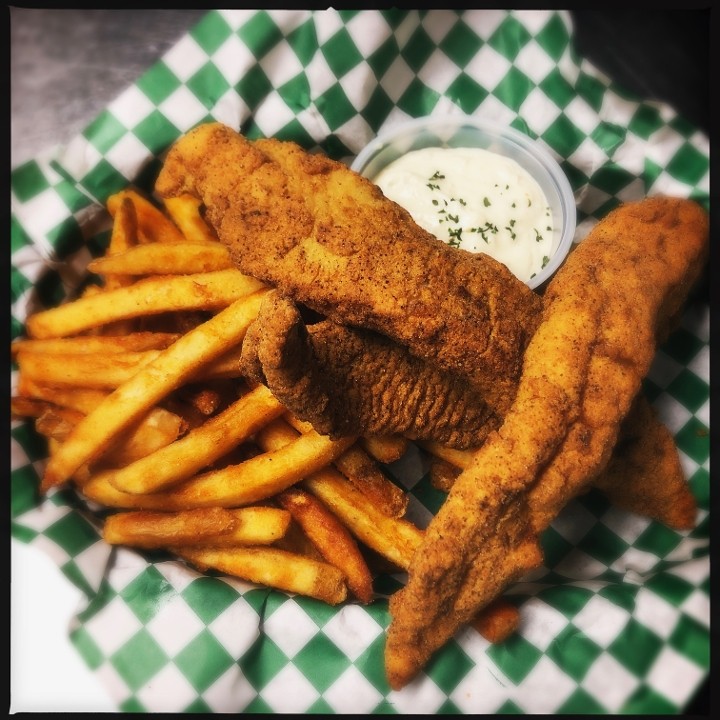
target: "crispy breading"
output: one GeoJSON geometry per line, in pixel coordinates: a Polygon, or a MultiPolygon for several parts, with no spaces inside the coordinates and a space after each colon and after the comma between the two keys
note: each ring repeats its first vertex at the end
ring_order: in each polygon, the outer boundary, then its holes
{"type": "Polygon", "coordinates": [[[405,346],[412,353],[458,375],[482,395],[494,412],[502,413],[510,406],[520,373],[523,352],[538,323],[543,300],[491,256],[454,249],[417,225],[408,212],[384,196],[378,187],[343,164],[320,154],[310,154],[294,143],[271,139],[250,141],[224,124],[208,123],[189,132],[171,148],[156,183],[156,191],[164,198],[190,193],[203,201],[207,218],[241,270],[281,290],[283,294],[340,323],[374,330],[405,346]]]}
{"type": "Polygon", "coordinates": [[[593,485],[603,492],[614,506],[658,521],[674,529],[689,530],[694,526],[698,508],[697,503],[685,475],[674,439],[668,428],[659,421],[656,411],[643,396],[638,396],[621,428],[619,438],[609,462],[593,485]]]}
{"type": "Polygon", "coordinates": [[[328,320],[306,325],[303,321],[299,309],[287,298],[273,292],[264,300],[257,318],[244,338],[242,356],[244,374],[267,386],[278,400],[296,416],[311,423],[317,431],[335,437],[360,434],[371,435],[401,434],[412,439],[431,438],[457,448],[476,447],[499,422],[481,397],[456,377],[419,358],[413,356],[392,340],[371,331],[346,327],[328,320]]]}
{"type": "MultiPolygon", "coordinates": [[[[636,514],[654,519],[675,529],[684,530],[693,528],[697,512],[697,503],[684,472],[677,447],[670,431],[661,421],[656,410],[642,393],[637,396],[629,413],[621,425],[613,452],[609,462],[593,482],[593,486],[604,494],[613,505],[636,514]]],[[[448,493],[460,473],[471,461],[473,450],[457,451],[425,443],[431,457],[429,472],[433,487],[448,493]]]]}
{"type": "Polygon", "coordinates": [[[658,329],[677,313],[706,261],[708,250],[708,218],[702,207],[691,201],[657,197],[621,206],[604,218],[569,257],[546,291],[543,319],[527,349],[517,396],[498,431],[492,433],[454,484],[448,498],[430,523],[410,567],[407,585],[392,597],[385,658],[389,682],[394,689],[406,685],[440,646],[527,569],[540,564],[539,533],[557,515],[565,504],[591,484],[608,462],[620,426],[639,391],[655,353],[658,329]]]}

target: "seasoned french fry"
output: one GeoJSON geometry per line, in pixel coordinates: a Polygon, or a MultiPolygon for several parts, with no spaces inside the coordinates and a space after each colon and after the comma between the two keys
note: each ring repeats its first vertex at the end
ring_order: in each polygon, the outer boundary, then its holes
{"type": "Polygon", "coordinates": [[[138,244],[138,221],[136,207],[130,196],[126,194],[121,196],[113,197],[110,202],[113,206],[113,224],[109,243],[105,254],[109,256],[122,253],[138,244]]]}
{"type": "Polygon", "coordinates": [[[89,263],[88,270],[94,273],[111,277],[151,275],[192,274],[233,268],[227,249],[219,243],[185,243],[161,243],[140,245],[120,254],[96,258],[89,263]]]}
{"type": "Polygon", "coordinates": [[[449,492],[456,479],[460,473],[461,469],[442,459],[435,457],[430,462],[429,471],[430,481],[433,487],[445,493],[449,492]]]}
{"type": "Polygon", "coordinates": [[[38,418],[51,407],[50,403],[39,399],[20,396],[13,396],[10,400],[10,404],[11,416],[17,418],[38,418]]]}
{"type": "Polygon", "coordinates": [[[44,400],[56,405],[71,408],[87,414],[105,398],[108,393],[101,390],[73,387],[68,387],[32,380],[21,372],[18,384],[18,392],[21,397],[44,400]]]}
{"type": "Polygon", "coordinates": [[[124,467],[158,451],[177,440],[184,430],[185,423],[183,418],[162,408],[157,407],[151,409],[139,422],[120,434],[118,442],[108,449],[95,464],[100,467],[124,467]]]}
{"type": "Polygon", "coordinates": [[[284,536],[274,543],[274,547],[296,554],[312,558],[322,562],[326,562],[317,548],[307,536],[299,524],[293,518],[287,531],[284,536]]]}
{"type": "MultiPolygon", "coordinates": [[[[408,521],[391,517],[382,512],[366,495],[356,488],[335,468],[323,467],[305,477],[302,485],[320,499],[346,526],[355,537],[400,568],[407,569],[413,553],[422,539],[422,531],[408,521]]],[[[269,425],[258,439],[258,443],[264,450],[276,450],[295,440],[298,435],[297,431],[281,418],[269,425]]]]}
{"type": "Polygon", "coordinates": [[[267,507],[252,507],[232,509],[214,507],[174,512],[144,511],[121,512],[107,517],[103,529],[103,537],[109,544],[121,544],[150,549],[171,546],[205,546],[268,545],[283,537],[289,526],[291,519],[290,513],[283,509],[267,507]]]}
{"type": "Polygon", "coordinates": [[[376,463],[357,443],[336,460],[334,464],[348,479],[356,487],[364,494],[383,512],[391,517],[402,517],[407,509],[409,498],[406,492],[386,476],[376,463]]]}
{"type": "Polygon", "coordinates": [[[169,197],[163,199],[164,206],[170,216],[186,238],[192,242],[203,242],[207,243],[218,242],[217,236],[211,228],[202,217],[201,212],[202,203],[199,199],[189,194],[169,197]]]}
{"type": "Polygon", "coordinates": [[[326,504],[343,522],[358,539],[376,552],[402,569],[408,569],[412,557],[422,538],[422,531],[409,521],[399,518],[389,517],[382,512],[361,492],[352,486],[342,475],[330,468],[323,468],[305,479],[304,486],[326,504]]]}
{"type": "Polygon", "coordinates": [[[38,416],[35,425],[36,430],[41,434],[45,436],[54,438],[55,440],[64,441],[71,431],[84,416],[79,412],[65,408],[53,407],[48,407],[45,411],[38,416]]]}
{"type": "Polygon", "coordinates": [[[398,460],[404,455],[408,448],[409,442],[406,438],[396,435],[397,436],[376,437],[362,437],[361,443],[370,455],[380,462],[385,464],[389,464],[398,460]]]}
{"type": "Polygon", "coordinates": [[[77,354],[100,353],[118,353],[166,348],[180,337],[180,333],[148,332],[132,332],[124,335],[76,336],[38,340],[32,339],[22,339],[11,343],[11,353],[16,356],[19,351],[39,353],[77,354]]]}
{"type": "MultiPolygon", "coordinates": [[[[124,433],[117,444],[110,449],[102,458],[102,464],[111,467],[122,467],[150,454],[175,441],[184,430],[184,420],[180,416],[160,407],[154,407],[132,428],[124,433]]],[[[77,423],[82,415],[86,415],[108,395],[101,391],[70,387],[66,388],[35,383],[31,384],[26,380],[20,383],[22,395],[11,400],[11,409],[17,416],[38,417],[48,408],[78,411],[74,416],[64,415],[68,430],[77,423]]]]}
{"type": "Polygon", "coordinates": [[[516,631],[519,625],[520,617],[518,609],[506,599],[499,597],[478,614],[471,624],[481,635],[491,643],[500,643],[516,631]]]}
{"type": "MultiPolygon", "coordinates": [[[[110,256],[124,252],[136,245],[138,241],[138,227],[137,216],[134,204],[129,198],[125,197],[120,202],[115,215],[110,241],[105,256],[110,256]]],[[[105,291],[129,285],[134,279],[120,276],[103,278],[105,291]]],[[[126,326],[122,329],[130,330],[126,326]]]]}
{"type": "MultiPolygon", "coordinates": [[[[108,256],[123,252],[137,244],[138,240],[138,226],[136,210],[132,201],[126,197],[121,200],[115,215],[110,241],[106,252],[108,256]]],[[[125,335],[132,332],[133,328],[132,319],[123,319],[92,329],[102,334],[119,335],[125,335]]],[[[103,290],[107,291],[130,285],[136,280],[132,277],[112,276],[101,276],[103,281],[103,290]]]]}
{"type": "Polygon", "coordinates": [[[190,331],[161,353],[156,359],[139,370],[133,377],[110,394],[88,415],[78,424],[62,446],[47,464],[41,486],[43,492],[66,481],[78,467],[95,459],[110,446],[120,433],[140,418],[163,397],[197,373],[200,368],[241,341],[249,325],[257,315],[262,299],[267,291],[262,290],[238,300],[203,324],[190,331]]]}
{"type": "Polygon", "coordinates": [[[134,189],[125,189],[109,197],[106,205],[111,217],[116,218],[120,206],[125,199],[130,200],[134,207],[137,219],[138,240],[142,243],[167,242],[186,242],[185,238],[177,227],[165,214],[149,200],[134,189]]]}
{"type": "Polygon", "coordinates": [[[187,479],[225,455],[237,445],[246,440],[270,421],[285,410],[265,386],[260,385],[239,399],[222,412],[216,415],[175,442],[125,467],[99,474],[97,480],[107,480],[119,490],[130,493],[152,493],[187,479]]]}
{"type": "Polygon", "coordinates": [[[222,394],[218,388],[212,387],[202,387],[195,389],[194,387],[184,392],[180,391],[182,397],[178,399],[203,416],[210,416],[220,409],[223,403],[223,399],[233,392],[227,387],[222,394]]]}
{"type": "Polygon", "coordinates": [[[439,443],[431,441],[424,441],[416,443],[432,455],[444,460],[454,466],[461,469],[466,469],[470,465],[474,450],[463,450],[450,448],[439,443]]]}
{"type": "Polygon", "coordinates": [[[29,381],[60,385],[98,389],[111,389],[116,388],[133,377],[140,369],[157,358],[161,352],[156,350],[137,352],[77,354],[21,351],[17,353],[17,363],[21,373],[29,381]]]}
{"type": "Polygon", "coordinates": [[[26,327],[29,337],[40,339],[65,337],[118,320],[157,314],[165,312],[202,309],[207,310],[218,310],[265,287],[262,283],[233,269],[213,272],[167,277],[145,278],[129,286],[92,295],[34,314],[27,319],[26,327]]]}
{"type": "MultiPolygon", "coordinates": [[[[360,490],[370,497],[375,504],[386,514],[395,517],[401,517],[405,513],[408,502],[408,495],[387,477],[379,467],[374,459],[365,452],[358,442],[350,448],[334,462],[335,466],[360,490]]],[[[305,432],[313,427],[309,422],[300,420],[291,413],[286,413],[284,417],[290,426],[300,432],[305,432]]]]}
{"type": "Polygon", "coordinates": [[[300,488],[292,487],[277,495],[277,502],[290,513],[327,562],[338,568],[344,573],[348,587],[355,597],[365,604],[369,603],[373,596],[372,576],[365,560],[354,538],[334,514],[314,496],[300,488]]]}
{"type": "MultiPolygon", "coordinates": [[[[226,507],[236,507],[252,504],[271,497],[298,482],[304,477],[329,464],[352,444],[354,438],[332,440],[313,431],[295,438],[293,442],[281,448],[255,456],[236,465],[231,465],[195,476],[177,487],[166,491],[147,494],[126,493],[116,489],[105,476],[93,476],[82,489],[86,497],[109,507],[166,510],[176,510],[215,506],[226,507]]],[[[265,427],[258,435],[267,432],[265,427]]]]}
{"type": "Polygon", "coordinates": [[[330,564],[275,548],[265,547],[235,548],[199,548],[173,547],[172,550],[202,571],[212,568],[251,582],[318,599],[331,605],[336,605],[347,599],[347,589],[342,572],[330,564]]]}
{"type": "MultiPolygon", "coordinates": [[[[15,358],[21,372],[28,381],[68,386],[110,390],[118,387],[132,378],[139,370],[157,359],[161,355],[162,350],[149,350],[129,352],[101,353],[34,353],[20,350],[15,358]]],[[[241,346],[237,346],[200,370],[197,379],[202,380],[232,379],[241,377],[241,346]]]]}

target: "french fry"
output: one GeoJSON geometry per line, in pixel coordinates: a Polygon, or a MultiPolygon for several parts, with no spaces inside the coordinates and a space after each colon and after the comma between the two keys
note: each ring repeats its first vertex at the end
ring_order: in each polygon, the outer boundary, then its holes
{"type": "MultiPolygon", "coordinates": [[[[158,350],[106,353],[35,353],[20,350],[15,357],[20,371],[28,381],[59,385],[111,390],[130,380],[139,370],[157,359],[162,351],[158,350]]],[[[201,369],[197,379],[206,381],[210,380],[238,378],[242,376],[241,354],[242,350],[241,346],[237,346],[201,369]]]]}
{"type": "Polygon", "coordinates": [[[398,435],[381,437],[375,436],[362,438],[361,443],[370,455],[383,464],[389,464],[398,460],[404,455],[407,450],[409,443],[408,439],[398,435]]]}
{"type": "Polygon", "coordinates": [[[40,340],[28,339],[22,339],[11,343],[11,352],[14,357],[21,351],[38,353],[77,354],[102,353],[118,353],[159,349],[163,349],[167,347],[180,337],[180,333],[146,332],[132,332],[124,335],[73,336],[40,340]]]}
{"type": "MultiPolygon", "coordinates": [[[[132,201],[127,197],[122,199],[115,215],[109,244],[106,252],[108,256],[126,251],[138,243],[138,226],[136,210],[132,201]]],[[[106,333],[112,335],[125,335],[133,331],[133,323],[131,319],[126,319],[107,324],[101,327],[93,328],[94,332],[106,333]]],[[[101,276],[103,281],[103,290],[106,291],[130,285],[136,280],[132,277],[114,276],[101,276]]]]}
{"type": "Polygon", "coordinates": [[[88,265],[88,271],[113,278],[119,278],[127,276],[193,274],[228,269],[234,267],[226,247],[218,243],[184,243],[160,243],[140,245],[120,254],[95,258],[88,265]]]}
{"type": "Polygon", "coordinates": [[[81,291],[79,297],[92,297],[101,294],[105,291],[103,287],[99,285],[95,284],[89,284],[84,287],[81,291]]]}
{"type": "Polygon", "coordinates": [[[205,273],[165,277],[145,278],[129,286],[84,297],[35,314],[28,318],[26,326],[29,337],[40,339],[65,337],[118,320],[151,315],[173,311],[198,310],[218,310],[265,287],[262,283],[233,269],[205,273]]]}
{"type": "MultiPolygon", "coordinates": [[[[110,241],[106,253],[107,257],[122,253],[136,245],[138,241],[138,227],[137,216],[134,203],[126,197],[121,200],[114,218],[110,241]]],[[[133,282],[132,278],[117,276],[115,277],[104,277],[104,289],[109,290],[129,285],[133,282]]],[[[123,329],[129,330],[127,326],[123,329]]]]}
{"type": "MultiPolygon", "coordinates": [[[[231,465],[195,476],[176,487],[166,491],[147,494],[126,493],[115,488],[106,476],[94,476],[81,488],[86,497],[109,507],[136,509],[177,510],[216,506],[225,507],[236,507],[252,504],[269,498],[300,481],[304,477],[329,464],[355,441],[353,437],[334,441],[313,431],[295,438],[292,443],[271,452],[265,452],[235,465],[231,465]]],[[[265,427],[258,435],[267,432],[265,427]]]]}
{"type": "MultiPolygon", "coordinates": [[[[51,456],[62,444],[77,422],[79,414],[74,411],[63,408],[54,407],[48,404],[47,409],[38,416],[35,421],[35,431],[46,438],[51,456]]],[[[83,465],[74,472],[72,479],[76,482],[84,482],[90,475],[88,467],[83,465]]]]}
{"type": "MultiPolygon", "coordinates": [[[[154,407],[134,427],[124,433],[119,442],[102,457],[102,464],[111,467],[122,467],[150,454],[175,441],[184,430],[184,418],[161,407],[154,407]]],[[[30,385],[26,379],[20,383],[23,395],[11,399],[11,409],[17,417],[40,417],[45,409],[66,409],[78,412],[73,416],[65,415],[65,421],[69,429],[78,422],[82,415],[86,415],[108,395],[101,391],[71,387],[65,388],[34,383],[30,385]],[[70,417],[75,418],[70,423],[70,417]]]]}
{"type": "Polygon", "coordinates": [[[191,388],[185,388],[185,391],[179,391],[179,399],[189,407],[203,416],[210,416],[220,409],[223,403],[223,398],[227,397],[233,392],[227,386],[222,393],[219,387],[200,387],[196,389],[193,385],[191,388]]]}
{"type": "Polygon", "coordinates": [[[69,434],[76,425],[84,416],[79,412],[65,408],[48,406],[48,408],[38,416],[35,425],[36,431],[47,437],[51,437],[62,442],[69,434]]]}
{"type": "MultiPolygon", "coordinates": [[[[374,459],[365,452],[359,442],[352,446],[335,461],[334,465],[360,490],[366,495],[386,514],[392,517],[402,517],[406,511],[409,498],[405,492],[388,478],[379,467],[374,459]]],[[[300,432],[307,432],[313,426],[306,421],[301,421],[291,413],[286,413],[284,417],[290,426],[300,432]]]]}
{"type": "Polygon", "coordinates": [[[124,194],[110,199],[113,206],[113,224],[109,243],[105,254],[109,256],[122,253],[138,244],[138,219],[135,205],[130,195],[124,194]]]}
{"type": "Polygon", "coordinates": [[[233,403],[224,411],[216,415],[175,442],[125,467],[99,474],[97,480],[106,480],[123,492],[139,494],[155,492],[187,479],[226,454],[237,445],[246,440],[274,418],[280,415],[285,410],[265,386],[260,385],[233,403]]]}
{"type": "Polygon", "coordinates": [[[431,441],[423,441],[416,443],[421,447],[434,456],[443,460],[460,469],[466,469],[470,465],[474,452],[473,450],[465,450],[450,448],[439,443],[431,441]]]}
{"type": "Polygon", "coordinates": [[[93,468],[124,467],[160,450],[175,441],[180,434],[181,428],[184,423],[183,419],[173,413],[161,412],[152,412],[144,418],[140,426],[122,434],[120,441],[106,452],[101,458],[94,463],[93,468]]]}
{"type": "Polygon", "coordinates": [[[448,493],[452,487],[456,479],[461,472],[461,469],[442,459],[435,457],[430,462],[429,471],[430,481],[433,487],[442,492],[448,493]]]}
{"type": "Polygon", "coordinates": [[[402,517],[407,509],[409,498],[406,492],[386,476],[376,463],[357,443],[336,460],[334,464],[350,482],[368,497],[382,512],[391,517],[402,517]]]}
{"type": "Polygon", "coordinates": [[[62,446],[47,464],[41,485],[43,492],[66,481],[78,467],[94,460],[109,447],[119,434],[140,418],[161,399],[199,371],[201,367],[242,341],[249,325],[257,315],[262,299],[267,291],[262,290],[236,301],[206,322],[190,331],[165,350],[154,360],[139,370],[133,377],[110,394],[88,415],[78,424],[62,446]]]}
{"type": "Polygon", "coordinates": [[[294,487],[280,493],[277,497],[277,502],[290,513],[327,562],[341,570],[345,574],[347,586],[357,599],[366,604],[372,600],[373,594],[372,576],[365,560],[354,538],[336,516],[311,494],[301,489],[294,487]]]}
{"type": "MultiPolygon", "coordinates": [[[[58,406],[73,409],[87,415],[107,397],[108,393],[98,390],[75,387],[66,387],[49,385],[44,383],[37,383],[21,378],[19,389],[22,398],[43,400],[58,406]]],[[[158,433],[162,434],[166,443],[175,440],[183,429],[183,418],[161,407],[153,407],[137,425],[133,431],[133,435],[152,435],[158,433]]],[[[154,443],[140,443],[149,447],[154,443]]]]}
{"type": "Polygon", "coordinates": [[[296,554],[312,558],[321,562],[326,562],[318,549],[308,537],[298,523],[292,518],[289,528],[284,536],[274,543],[274,547],[296,554]]]}
{"type": "Polygon", "coordinates": [[[68,387],[32,380],[21,372],[18,384],[18,392],[21,397],[44,400],[59,406],[75,409],[87,414],[98,405],[107,396],[107,392],[100,390],[76,387],[68,387]]]}
{"type": "Polygon", "coordinates": [[[130,379],[143,367],[159,357],[161,351],[152,350],[140,352],[76,354],[21,351],[17,353],[17,364],[23,376],[30,381],[59,385],[100,389],[114,389],[130,379]]]}
{"type": "Polygon", "coordinates": [[[39,399],[20,396],[15,396],[10,398],[10,404],[11,416],[15,418],[39,418],[52,404],[39,399]]]}
{"type": "Polygon", "coordinates": [[[252,507],[232,509],[214,507],[175,512],[143,511],[120,512],[107,517],[103,529],[103,537],[108,543],[141,547],[146,549],[163,548],[169,546],[208,546],[265,545],[273,543],[285,535],[291,520],[291,514],[283,509],[267,507],[252,507]]]}
{"type": "Polygon", "coordinates": [[[489,643],[500,643],[511,635],[519,627],[520,617],[518,609],[506,599],[499,597],[478,614],[471,624],[489,643]]]}
{"type": "MultiPolygon", "coordinates": [[[[103,466],[122,467],[154,453],[174,441],[179,433],[181,419],[168,413],[153,413],[143,420],[141,431],[136,430],[124,434],[120,442],[106,453],[101,460],[103,466]]],[[[67,408],[49,405],[36,419],[35,428],[42,435],[63,442],[78,423],[85,415],[67,408]]],[[[82,475],[84,483],[91,475],[88,467],[82,475]]],[[[74,480],[79,481],[79,477],[74,475],[74,480]]]]}
{"type": "Polygon", "coordinates": [[[342,572],[330,564],[280,549],[267,547],[231,548],[201,548],[171,547],[174,552],[202,571],[212,568],[247,581],[301,595],[312,597],[331,605],[336,605],[347,599],[347,589],[342,572]]]}
{"type": "Polygon", "coordinates": [[[206,223],[201,214],[202,203],[197,197],[187,194],[174,197],[163,198],[164,207],[185,238],[192,242],[198,242],[209,243],[218,242],[218,238],[210,226],[206,223]]]}
{"type": "MultiPolygon", "coordinates": [[[[306,475],[302,485],[321,500],[346,526],[356,538],[400,568],[407,569],[413,553],[422,540],[422,531],[408,521],[391,517],[382,512],[367,496],[355,487],[336,469],[325,466],[312,473],[306,475]]],[[[257,440],[259,445],[267,451],[284,448],[298,437],[297,431],[281,418],[269,425],[257,440]]]]}
{"type": "Polygon", "coordinates": [[[109,213],[115,219],[122,202],[126,199],[131,201],[134,207],[137,219],[138,242],[144,243],[167,242],[186,242],[185,238],[177,227],[166,215],[148,199],[135,190],[131,189],[125,189],[109,197],[106,205],[109,213]]]}
{"type": "Polygon", "coordinates": [[[421,542],[423,532],[410,522],[401,518],[389,517],[379,510],[365,495],[350,484],[342,475],[330,468],[323,468],[305,479],[304,486],[328,506],[360,541],[398,567],[404,569],[408,568],[413,554],[421,542]]]}

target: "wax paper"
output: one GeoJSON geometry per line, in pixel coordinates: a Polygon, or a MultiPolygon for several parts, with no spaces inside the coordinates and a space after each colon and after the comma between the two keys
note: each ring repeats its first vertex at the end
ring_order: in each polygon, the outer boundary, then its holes
{"type": "MultiPolygon", "coordinates": [[[[378,582],[378,600],[366,607],[351,603],[336,608],[217,574],[200,574],[172,558],[108,546],[101,540],[98,513],[67,488],[39,498],[37,488],[47,450],[28,422],[13,422],[11,429],[11,511],[13,536],[49,553],[86,598],[69,627],[69,638],[123,712],[464,713],[672,713],[682,711],[709,670],[709,307],[702,293],[692,300],[675,335],[660,349],[643,389],[675,436],[686,475],[700,506],[695,530],[682,532],[614,508],[596,491],[570,504],[544,536],[545,565],[508,589],[507,597],[520,606],[522,626],[510,640],[492,646],[472,629],[463,630],[444,647],[410,686],[391,692],[384,675],[384,634],[390,620],[384,595],[403,581],[399,575],[378,582]]],[[[57,303],[84,282],[86,262],[103,249],[108,234],[107,196],[131,184],[149,192],[169,144],[206,119],[223,121],[252,138],[267,136],[289,139],[348,163],[377,132],[409,117],[463,113],[514,126],[548,147],[569,177],[578,204],[578,243],[596,220],[622,201],[662,193],[694,198],[707,206],[709,186],[709,140],[668,106],[629,95],[575,52],[570,14],[553,11],[210,10],[198,24],[66,146],[47,150],[11,172],[11,320],[13,337],[22,336],[27,314],[57,303]]],[[[411,492],[411,516],[422,525],[443,501],[429,483],[426,458],[415,449],[386,471],[411,492]]]]}

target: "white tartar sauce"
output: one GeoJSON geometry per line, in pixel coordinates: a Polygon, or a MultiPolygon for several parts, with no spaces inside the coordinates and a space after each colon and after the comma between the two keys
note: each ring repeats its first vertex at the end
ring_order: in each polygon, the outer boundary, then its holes
{"type": "Polygon", "coordinates": [[[552,213],[545,196],[535,179],[514,160],[480,148],[442,148],[432,147],[408,152],[384,168],[373,180],[388,198],[405,208],[419,225],[451,246],[488,254],[504,264],[520,279],[527,282],[548,263],[551,253],[554,229],[552,213]]]}

